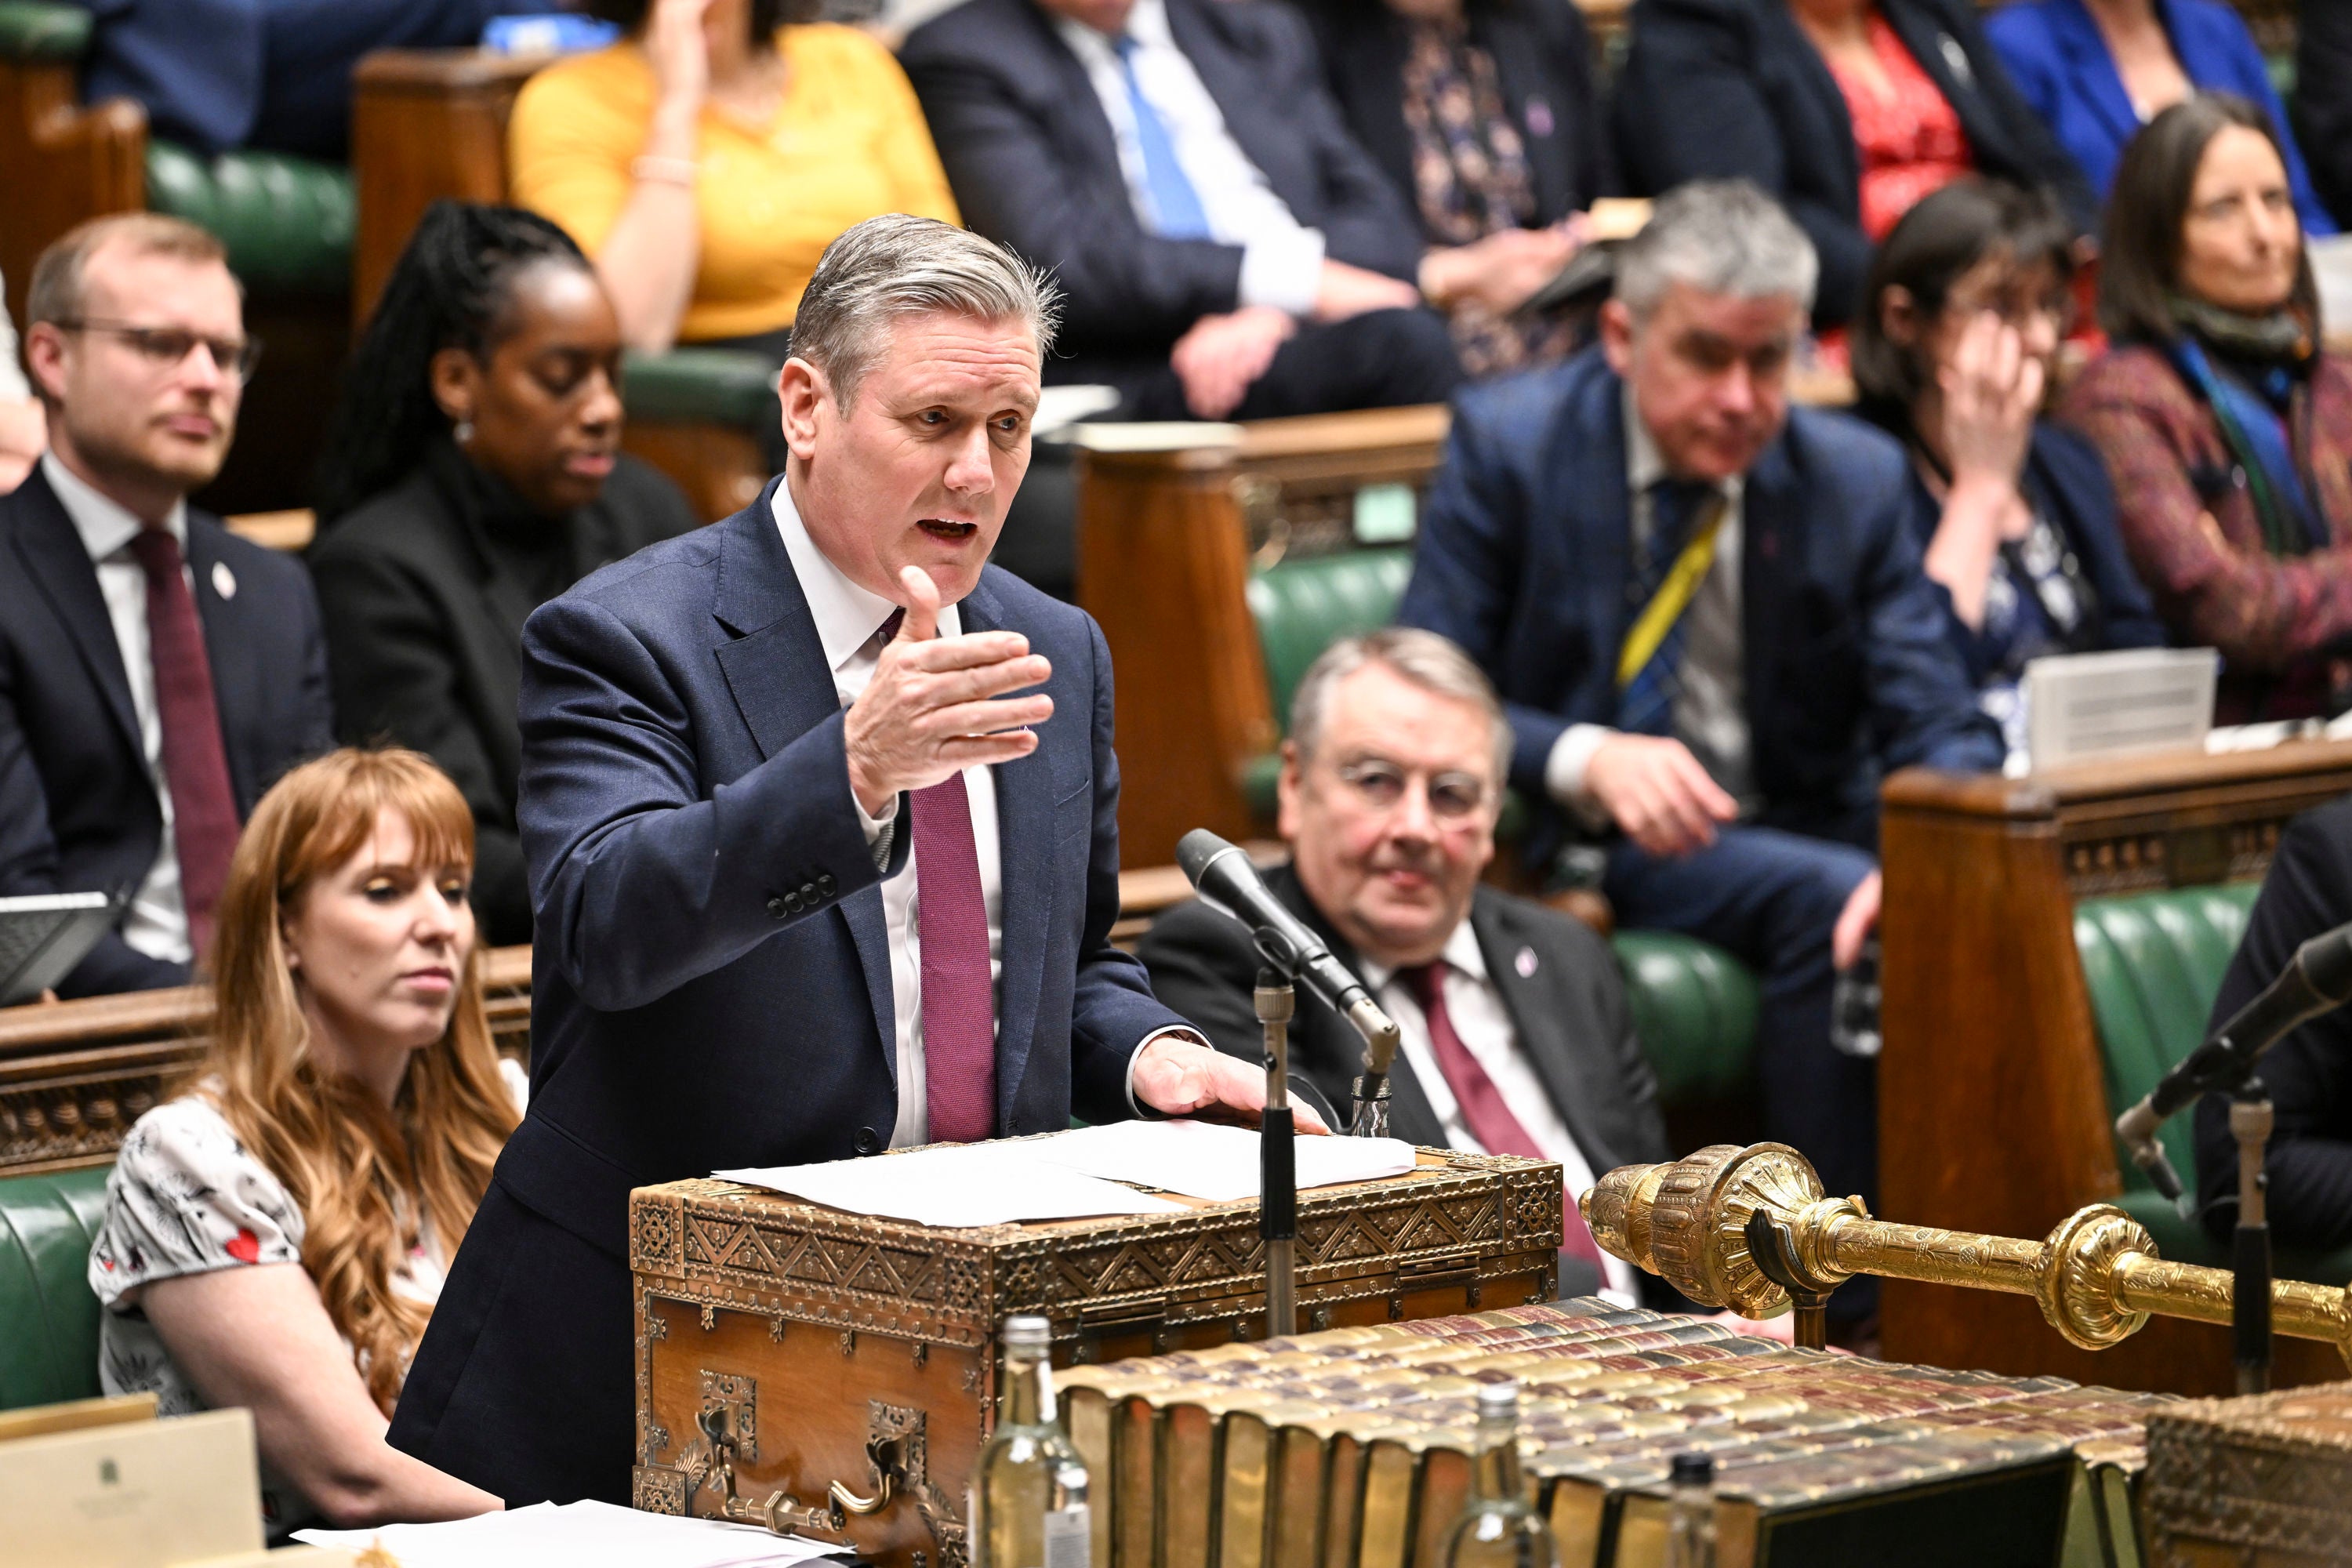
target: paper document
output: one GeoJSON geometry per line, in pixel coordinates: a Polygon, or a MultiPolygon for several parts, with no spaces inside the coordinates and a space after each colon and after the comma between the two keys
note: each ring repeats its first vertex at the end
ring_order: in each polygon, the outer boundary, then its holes
{"type": "Polygon", "coordinates": [[[293,1532],[298,1542],[361,1553],[378,1544],[404,1568],[516,1568],[528,1564],[562,1564],[563,1568],[782,1568],[849,1549],[801,1537],[779,1537],[755,1526],[650,1513],[601,1502],[583,1501],[568,1504],[543,1503],[457,1521],[349,1530],[308,1529],[293,1532]]]}
{"type": "MultiPolygon", "coordinates": [[[[1251,1199],[1260,1196],[1260,1133],[1255,1130],[1189,1120],[1133,1121],[1072,1131],[1020,1145],[1037,1158],[1097,1177],[1139,1184],[1218,1203],[1251,1199]]],[[[1294,1140],[1297,1187],[1302,1188],[1370,1180],[1406,1173],[1415,1166],[1414,1149],[1402,1140],[1300,1135],[1294,1140]]]]}
{"type": "Polygon", "coordinates": [[[1036,1142],[987,1142],[940,1147],[878,1158],[856,1159],[798,1166],[714,1172],[716,1178],[759,1186],[850,1212],[945,1227],[969,1227],[1025,1221],[1181,1212],[1182,1205],[1035,1157],[1036,1142]]]}

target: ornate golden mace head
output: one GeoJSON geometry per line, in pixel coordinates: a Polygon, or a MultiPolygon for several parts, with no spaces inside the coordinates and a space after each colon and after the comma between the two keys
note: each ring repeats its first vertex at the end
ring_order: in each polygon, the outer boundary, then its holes
{"type": "MultiPolygon", "coordinates": [[[[2222,1323],[2231,1321],[2230,1271],[2164,1261],[2147,1230],[2120,1208],[2099,1204],[2078,1210],[2040,1242],[1892,1224],[1870,1217],[1858,1197],[1828,1198],[1811,1163],[1786,1144],[1713,1145],[1674,1163],[1620,1167],[1602,1176],[1579,1205],[1597,1242],[1612,1254],[1664,1279],[1694,1301],[1763,1320],[1790,1310],[1792,1290],[1815,1300],[1858,1273],[2034,1297],[2047,1321],[2070,1342],[2089,1350],[2117,1344],[2156,1314],[2222,1323]]],[[[2273,1328],[2284,1335],[2333,1342],[2352,1363],[2352,1314],[2342,1289],[2281,1280],[2273,1284],[2273,1328]]]]}

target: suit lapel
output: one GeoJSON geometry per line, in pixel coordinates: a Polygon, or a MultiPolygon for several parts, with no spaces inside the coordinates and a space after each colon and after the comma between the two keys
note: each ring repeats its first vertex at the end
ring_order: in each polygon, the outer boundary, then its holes
{"type": "Polygon", "coordinates": [[[193,595],[203,629],[217,716],[239,817],[247,816],[257,802],[260,781],[250,776],[246,752],[233,738],[251,731],[251,722],[262,710],[258,663],[247,635],[249,600],[238,600],[239,584],[223,555],[224,529],[211,519],[192,510],[187,514],[185,553],[193,581],[193,595]]]}
{"type": "Polygon", "coordinates": [[[1779,715],[1765,712],[1763,699],[1780,686],[1774,674],[1774,656],[1782,647],[1790,586],[1803,572],[1801,517],[1791,502],[1795,486],[1788,457],[1788,436],[1784,433],[1750,470],[1742,488],[1740,601],[1744,674],[1744,700],[1751,741],[1751,771],[1759,788],[1768,790],[1771,773],[1764,763],[1775,733],[1772,722],[1779,715]]]}
{"type": "Polygon", "coordinates": [[[1559,1020],[1576,1015],[1577,1010],[1563,1005],[1555,993],[1568,976],[1559,963],[1545,963],[1531,945],[1510,929],[1499,900],[1481,887],[1475,899],[1470,921],[1491,980],[1511,1020],[1518,1047],[1532,1062],[1552,1104],[1595,1173],[1604,1169],[1608,1151],[1596,1140],[1587,1110],[1586,1087],[1579,1082],[1573,1061],[1576,1045],[1559,1029],[1559,1020]],[[1525,952],[1537,961],[1522,974],[1518,956],[1525,952]]]}
{"type": "MultiPolygon", "coordinates": [[[[2118,71],[2094,19],[2077,0],[2066,0],[2047,9],[2073,89],[2097,114],[2121,143],[2136,135],[2141,126],[2118,71]]],[[[2170,19],[2163,0],[2158,0],[2158,14],[2170,36],[2170,19]]]]}
{"type": "Polygon", "coordinates": [[[1567,491],[1559,500],[1569,515],[1584,517],[1584,525],[1570,530],[1569,536],[1582,556],[1581,572],[1588,599],[1584,623],[1595,631],[1587,689],[1598,689],[1592,710],[1597,722],[1614,723],[1616,713],[1615,670],[1621,646],[1638,606],[1629,605],[1632,509],[1627,462],[1623,382],[1596,356],[1597,372],[1585,390],[1576,418],[1578,443],[1562,442],[1563,458],[1581,445],[1590,466],[1578,473],[1566,461],[1558,467],[1567,491]]]}
{"type": "Polygon", "coordinates": [[[1121,207],[1130,207],[1115,132],[1085,65],[1063,40],[1048,17],[1037,5],[1024,3],[1015,8],[1034,30],[1034,40],[1054,80],[1035,84],[1058,119],[1064,111],[1076,118],[1068,121],[1098,174],[1115,187],[1121,207]]]}
{"type": "MultiPolygon", "coordinates": [[[[1054,882],[1052,858],[1055,800],[1051,765],[1043,745],[1030,756],[991,769],[997,816],[1002,975],[998,999],[997,1088],[999,1125],[1003,1125],[1017,1098],[1034,1038],[1048,932],[1052,930],[1054,882]]],[[[965,634],[1007,628],[1001,603],[982,581],[958,606],[965,634]]]]}
{"type": "MultiPolygon", "coordinates": [[[[714,652],[732,697],[764,761],[841,710],[839,698],[807,603],[778,533],[771,501],[778,479],[750,509],[714,526],[724,531],[713,613],[723,635],[714,652]]],[[[887,927],[878,884],[847,896],[838,905],[860,960],[886,1060],[896,1081],[895,1015],[887,927]]]]}
{"type": "Polygon", "coordinates": [[[29,580],[37,584],[72,639],[92,679],[102,691],[120,734],[134,756],[144,761],[144,747],[110,611],[80,536],[37,464],[16,493],[16,526],[11,531],[29,580]]]}
{"type": "MultiPolygon", "coordinates": [[[[1391,1070],[1390,1120],[1392,1135],[1419,1146],[1447,1147],[1445,1130],[1422,1089],[1411,1061],[1401,1050],[1391,1070]]],[[[1286,863],[1267,875],[1268,888],[1286,907],[1322,939],[1330,952],[1361,982],[1371,987],[1361,959],[1312,903],[1293,868],[1286,863]]],[[[1349,1025],[1328,1008],[1318,1007],[1317,1014],[1332,1026],[1349,1060],[1360,1062],[1362,1044],[1349,1025]]],[[[1333,1107],[1343,1117],[1353,1115],[1351,1101],[1333,1107]]]]}

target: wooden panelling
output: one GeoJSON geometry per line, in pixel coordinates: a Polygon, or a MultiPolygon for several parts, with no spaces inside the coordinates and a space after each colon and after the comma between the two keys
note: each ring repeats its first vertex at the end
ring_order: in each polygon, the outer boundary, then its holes
{"type": "Polygon", "coordinates": [[[624,426],[624,449],[670,476],[685,490],[697,513],[709,522],[728,517],[756,500],[770,475],[761,446],[747,430],[714,424],[683,424],[632,419],[624,426]]]}
{"type": "Polygon", "coordinates": [[[71,62],[0,61],[0,274],[5,274],[8,316],[21,324],[32,266],[42,250],[79,222],[111,213],[139,210],[145,205],[144,159],[147,125],[143,108],[125,99],[86,107],[81,103],[76,68],[71,62]]]}

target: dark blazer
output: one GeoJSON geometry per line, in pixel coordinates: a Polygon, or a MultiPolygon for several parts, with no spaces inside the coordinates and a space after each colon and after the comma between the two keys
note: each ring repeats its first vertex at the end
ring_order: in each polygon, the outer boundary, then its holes
{"type": "MultiPolygon", "coordinates": [[[[2103,200],[2112,184],[2120,155],[2142,127],[2102,33],[2082,0],[2013,0],[1988,16],[1983,28],[2023,98],[2045,121],[2103,200]]],[[[2260,50],[2236,9],[2220,0],[2154,0],[2154,9],[2182,69],[2196,89],[2240,94],[2264,110],[2282,136],[2290,181],[2306,234],[2334,235],[2336,225],[2319,203],[2260,50]]]]}
{"type": "MultiPolygon", "coordinates": [[[[1170,240],[1149,234],[1135,215],[1109,122],[1084,68],[1033,0],[969,0],[911,33],[899,57],[919,98],[966,223],[1053,271],[1065,294],[1064,363],[1049,366],[1049,378],[1084,380],[1088,357],[1162,355],[1201,316],[1234,310],[1243,249],[1208,240],[1170,240]]],[[[1295,12],[1267,0],[1166,0],[1171,30],[1222,111],[1230,133],[1300,223],[1324,232],[1328,258],[1411,279],[1423,249],[1419,226],[1373,161],[1352,140],[1326,89],[1309,32],[1295,12]]]]}
{"type": "MultiPolygon", "coordinates": [[[[2265,1163],[2269,1222],[2279,1242],[2294,1247],[2334,1248],[2352,1241],[2352,1009],[2339,1009],[2319,1016],[2286,1036],[2262,1058],[2261,1074],[2274,1105],[2275,1123],[2265,1163]]],[[[2213,1006],[2209,1027],[2219,1028],[2283,972],[2302,942],[2352,919],[2352,795],[2296,816],[2281,838],[2272,865],[2213,1006]]],[[[2216,1095],[2200,1100],[2195,1113],[2196,1185],[2206,1223],[2226,1240],[2237,1213],[2237,1152],[2228,1127],[2229,1098],[2216,1095]]]]}
{"type": "MultiPolygon", "coordinates": [[[[1481,885],[1469,917],[1493,981],[1552,1103],[1596,1173],[1624,1164],[1669,1158],[1654,1075],[1633,1028],[1622,979],[1609,946],[1581,922],[1481,885]]],[[[1252,1061],[1262,1061],[1262,1030],[1255,1019],[1252,994],[1259,962],[1244,924],[1195,900],[1160,915],[1138,948],[1157,995],[1189,1019],[1223,1052],[1252,1061]]],[[[1310,993],[1302,990],[1290,1036],[1290,1063],[1343,1117],[1351,1113],[1353,1080],[1362,1068],[1363,1042],[1348,1023],[1310,993]]],[[[1391,1122],[1394,1135],[1418,1145],[1444,1147],[1446,1136],[1411,1066],[1401,1058],[1391,1079],[1391,1122]]],[[[1292,867],[1286,865],[1265,874],[1269,889],[1362,979],[1363,963],[1314,905],[1292,867]]]]}
{"type": "MultiPolygon", "coordinates": [[[[1547,226],[1618,190],[1620,182],[1594,73],[1587,26],[1573,0],[1470,0],[1465,10],[1470,40],[1494,58],[1506,112],[1525,145],[1536,202],[1534,226],[1547,226]]],[[[1300,0],[1313,28],[1330,87],[1356,139],[1381,167],[1407,212],[1418,213],[1410,134],[1403,119],[1402,78],[1410,36],[1405,20],[1380,0],[1300,0]]]]}
{"type": "MultiPolygon", "coordinates": [[[[472,900],[484,941],[502,946],[531,940],[531,906],[516,807],[522,753],[517,709],[522,623],[544,595],[545,582],[520,580],[520,552],[500,550],[485,532],[487,507],[514,514],[520,504],[445,443],[401,483],[332,523],[307,556],[325,616],[339,734],[357,744],[386,739],[429,754],[461,789],[475,817],[477,848],[472,900]]],[[[545,547],[563,586],[646,545],[697,527],[699,520],[675,484],[635,458],[621,457],[598,501],[550,524],[545,547]]]]}
{"type": "MultiPolygon", "coordinates": [[[[842,710],[815,628],[769,508],[774,483],[751,509],[600,572],[532,615],[523,634],[521,824],[536,907],[531,1106],[499,1160],[484,1215],[468,1233],[403,1395],[393,1442],[512,1501],[590,1496],[626,1500],[633,1430],[625,1352],[614,1351],[621,1375],[541,1382],[501,1344],[625,1344],[629,1310],[626,1219],[629,1189],[729,1168],[799,1163],[880,1152],[897,1116],[890,963],[877,870],[848,789],[842,710]],[[519,1281],[506,1272],[517,1250],[547,1260],[519,1281]]],[[[1091,619],[992,566],[961,605],[965,630],[1015,628],[1052,662],[1055,712],[1033,755],[995,769],[1003,892],[995,1131],[1013,1136],[1127,1117],[1126,1069],[1143,1038],[1182,1021],[1153,999],[1142,966],[1108,942],[1118,908],[1117,772],[1108,649],[1091,619]]]]}
{"type": "Polygon", "coordinates": [[[2339,226],[2352,226],[2352,6],[2321,0],[2298,5],[2294,122],[2300,147],[2307,152],[2314,184],[2339,226]]]}
{"type": "MultiPolygon", "coordinates": [[[[1999,771],[2004,753],[1945,631],[1947,606],[1922,571],[1907,462],[1893,439],[1844,415],[1793,406],[1786,428],[1745,477],[1741,564],[1748,714],[1762,824],[1821,836],[1852,837],[1845,825],[1873,818],[1881,773],[1914,763],[1961,772],[1999,771]]],[[[1397,619],[1444,634],[1464,647],[1496,684],[1516,734],[1511,782],[1531,801],[1547,801],[1542,774],[1553,744],[1570,723],[1615,723],[1615,658],[1634,610],[1626,604],[1630,525],[1622,384],[1596,348],[1559,365],[1474,388],[1460,395],[1444,460],[1424,508],[1414,566],[1397,619]]],[[[1549,803],[1530,849],[1539,857],[1558,843],[1564,824],[1549,803]]]]}
{"type": "MultiPolygon", "coordinates": [[[[1841,323],[1858,307],[1874,246],[1860,226],[1858,154],[1845,101],[1833,76],[1781,0],[1637,0],[1632,16],[1633,44],[1617,85],[1617,137],[1630,184],[1638,193],[1659,194],[1695,178],[1747,177],[1780,200],[1812,239],[1822,261],[1815,320],[1822,327],[1841,323]]],[[[2082,174],[2015,89],[1976,20],[1976,0],[1881,0],[1879,8],[1962,121],[1979,173],[2055,190],[2085,233],[2096,223],[2096,202],[2082,174]]]]}
{"type": "MultiPolygon", "coordinates": [[[[69,517],[38,466],[14,493],[0,498],[0,896],[136,889],[162,848],[163,812],[144,756],[129,683],[95,569],[69,517]]],[[[211,515],[188,511],[186,552],[213,677],[226,760],[240,822],[283,772],[332,745],[325,649],[316,599],[299,562],[231,534],[211,515]],[[234,595],[222,596],[217,568],[226,567],[234,595]]],[[[110,933],[58,988],[68,997],[185,984],[188,969],[144,956],[110,933]]]]}

